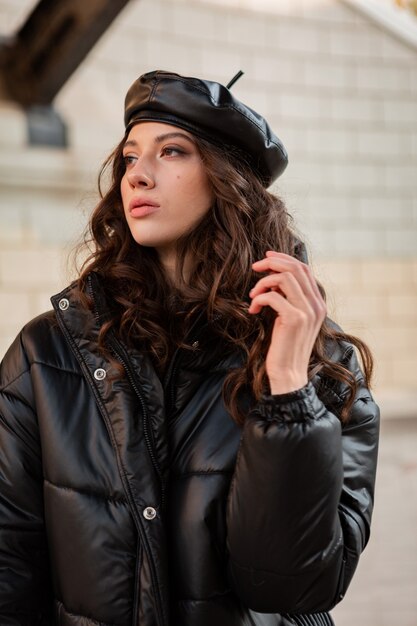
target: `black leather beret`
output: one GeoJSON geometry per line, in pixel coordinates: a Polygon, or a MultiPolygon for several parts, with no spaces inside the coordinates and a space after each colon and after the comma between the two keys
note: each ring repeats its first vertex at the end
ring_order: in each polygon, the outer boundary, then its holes
{"type": "Polygon", "coordinates": [[[184,77],[177,74],[164,71],[154,71],[142,75],[133,83],[126,95],[124,121],[127,130],[140,121],[156,121],[163,122],[179,127],[222,147],[230,146],[236,149],[251,165],[257,172],[266,188],[281,175],[288,163],[288,155],[281,141],[272,131],[269,125],[263,117],[234,97],[226,87],[218,83],[191,77],[184,77]]]}

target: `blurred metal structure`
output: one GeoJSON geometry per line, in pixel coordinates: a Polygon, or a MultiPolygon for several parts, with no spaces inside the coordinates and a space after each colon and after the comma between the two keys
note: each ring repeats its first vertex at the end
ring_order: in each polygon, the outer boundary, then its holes
{"type": "Polygon", "coordinates": [[[417,0],[394,0],[394,3],[401,8],[403,8],[412,11],[417,17],[417,0]]]}
{"type": "Polygon", "coordinates": [[[342,0],[340,1],[360,12],[375,22],[400,41],[415,50],[417,50],[417,22],[414,8],[417,8],[417,0],[342,0]]]}
{"type": "Polygon", "coordinates": [[[0,46],[0,75],[3,89],[7,97],[17,102],[26,108],[32,105],[49,105],[60,89],[129,0],[39,0],[15,36],[0,46]]]}

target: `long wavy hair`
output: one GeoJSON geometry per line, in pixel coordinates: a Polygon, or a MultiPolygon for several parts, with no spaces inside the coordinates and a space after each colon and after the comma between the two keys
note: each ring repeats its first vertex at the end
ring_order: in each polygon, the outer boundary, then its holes
{"type": "MultiPolygon", "coordinates": [[[[244,423],[244,412],[241,408],[241,397],[249,395],[256,402],[268,389],[265,360],[269,345],[275,313],[266,307],[256,316],[248,314],[249,292],[260,277],[252,269],[252,263],[264,257],[266,250],[276,250],[302,259],[303,246],[295,233],[291,218],[282,200],[266,190],[251,168],[239,155],[225,151],[202,139],[194,137],[208,176],[215,199],[211,208],[196,227],[177,242],[178,259],[176,287],[168,280],[154,249],[141,246],[134,241],[124,216],[120,187],[125,168],[122,151],[126,136],[102,165],[99,177],[100,200],[92,215],[85,240],[91,252],[81,268],[78,283],[82,301],[86,307],[92,305],[86,293],[87,276],[93,271],[99,274],[111,299],[110,317],[102,323],[99,335],[99,347],[107,357],[113,358],[106,346],[106,338],[110,330],[129,345],[140,345],[151,357],[158,371],[164,372],[176,348],[186,345],[187,332],[198,315],[204,315],[211,333],[219,338],[224,349],[238,350],[243,356],[242,366],[231,370],[225,380],[223,391],[226,407],[239,426],[244,423]],[[185,258],[192,265],[186,282],[183,277],[185,258]],[[103,180],[107,176],[107,191],[103,191],[103,180]]],[[[373,362],[369,348],[360,339],[344,333],[326,318],[321,327],[311,355],[308,374],[310,380],[316,375],[330,382],[342,381],[347,389],[339,415],[342,422],[347,421],[358,383],[347,367],[331,359],[329,345],[342,342],[353,344],[360,353],[365,381],[370,384],[373,362]]],[[[317,283],[324,299],[324,288],[317,283]]]]}

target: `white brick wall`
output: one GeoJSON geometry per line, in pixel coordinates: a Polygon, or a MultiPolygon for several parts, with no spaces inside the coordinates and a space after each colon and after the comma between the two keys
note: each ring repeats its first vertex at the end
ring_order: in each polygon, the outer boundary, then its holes
{"type": "Polygon", "coordinates": [[[407,390],[416,389],[415,365],[412,365],[417,348],[417,259],[367,259],[352,261],[326,261],[315,256],[313,260],[316,271],[330,294],[329,304],[329,312],[342,326],[363,337],[369,344],[374,352],[376,368],[375,390],[381,393],[383,414],[386,398],[390,405],[390,397],[396,397],[397,401],[396,412],[402,412],[399,390],[403,390],[404,402],[407,397],[407,390]]]}

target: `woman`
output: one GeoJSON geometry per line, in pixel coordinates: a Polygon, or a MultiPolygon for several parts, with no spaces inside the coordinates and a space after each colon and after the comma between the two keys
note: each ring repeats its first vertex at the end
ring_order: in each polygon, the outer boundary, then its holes
{"type": "Polygon", "coordinates": [[[219,84],[164,72],[151,72],[140,77],[127,92],[125,111],[126,134],[107,162],[112,166],[111,184],[93,213],[91,224],[93,250],[76,282],[51,300],[54,309],[27,324],[6,355],[1,371],[0,470],[0,623],[4,626],[62,625],[213,626],[332,624],[328,611],[343,597],[369,536],[377,453],[378,411],[367,388],[372,362],[367,346],[340,331],[326,316],[324,294],[309,269],[282,202],[265,189],[286,168],[286,151],[265,120],[219,84]],[[352,345],[360,349],[365,373],[360,370],[352,345]]]}

